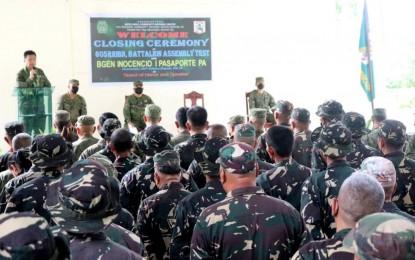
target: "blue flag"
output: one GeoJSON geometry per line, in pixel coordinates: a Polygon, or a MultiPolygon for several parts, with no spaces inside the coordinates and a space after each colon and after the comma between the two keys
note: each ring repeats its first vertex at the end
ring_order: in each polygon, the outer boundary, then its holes
{"type": "Polygon", "coordinates": [[[364,1],[364,5],[362,21],[360,35],[359,46],[359,50],[361,54],[361,68],[360,79],[361,85],[366,94],[369,101],[372,102],[375,97],[375,93],[373,71],[373,64],[371,54],[371,45],[369,37],[369,25],[368,14],[367,10],[366,1],[364,1]]]}

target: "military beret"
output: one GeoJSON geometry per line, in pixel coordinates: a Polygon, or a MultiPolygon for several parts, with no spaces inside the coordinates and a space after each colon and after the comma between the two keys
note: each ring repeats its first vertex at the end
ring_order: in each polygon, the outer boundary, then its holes
{"type": "Polygon", "coordinates": [[[293,104],[291,102],[284,100],[278,100],[276,103],[276,104],[272,109],[277,112],[283,114],[291,115],[293,108],[293,104]]]}
{"type": "Polygon", "coordinates": [[[256,135],[254,126],[252,124],[248,124],[244,123],[245,124],[239,124],[235,126],[235,136],[242,137],[255,137],[256,135]]]}
{"type": "Polygon", "coordinates": [[[1,259],[69,259],[70,256],[69,243],[68,239],[60,236],[54,236],[47,222],[44,218],[37,215],[31,212],[16,212],[12,213],[0,214],[0,228],[2,231],[0,237],[0,253],[1,259]]]}
{"type": "Polygon", "coordinates": [[[377,179],[381,185],[385,188],[394,186],[396,182],[396,171],[394,166],[392,162],[385,158],[377,156],[373,156],[367,158],[362,161],[361,166],[361,170],[377,179]]]}
{"type": "Polygon", "coordinates": [[[84,125],[87,126],[91,126],[95,124],[95,119],[93,117],[86,115],[82,115],[77,118],[77,120],[76,124],[80,126],[84,125]]]}
{"type": "Polygon", "coordinates": [[[291,114],[291,118],[300,122],[307,123],[311,122],[310,121],[310,113],[307,109],[303,108],[294,108],[291,114]]]}
{"type": "Polygon", "coordinates": [[[121,211],[121,206],[119,202],[119,193],[118,182],[113,178],[108,176],[103,165],[96,161],[87,159],[78,161],[67,170],[58,183],[58,204],[52,205],[47,200],[47,208],[51,213],[53,220],[66,231],[77,234],[96,233],[101,231],[115,219],[121,211]]]}
{"type": "Polygon", "coordinates": [[[208,140],[207,140],[204,146],[203,151],[203,161],[198,163],[202,169],[203,174],[205,174],[209,176],[219,176],[219,172],[220,164],[215,162],[219,156],[219,152],[222,147],[230,143],[226,139],[219,137],[214,137],[208,140]]]}
{"type": "Polygon", "coordinates": [[[333,157],[339,157],[346,156],[352,149],[352,136],[350,130],[340,124],[334,123],[323,127],[318,140],[315,144],[317,148],[321,149],[325,155],[333,157]]]}
{"type": "Polygon", "coordinates": [[[70,81],[69,79],[69,84],[79,84],[79,80],[75,79],[71,79],[70,81]]]}
{"type": "Polygon", "coordinates": [[[70,120],[70,115],[68,111],[64,110],[58,110],[57,112],[56,110],[54,117],[54,121],[59,122],[69,122],[70,120]]]}
{"type": "Polygon", "coordinates": [[[158,106],[154,104],[150,104],[145,107],[145,112],[144,114],[148,117],[152,119],[156,119],[160,118],[161,114],[161,108],[158,106]]]}
{"type": "Polygon", "coordinates": [[[341,103],[338,102],[334,100],[327,100],[322,104],[318,106],[318,110],[316,113],[317,116],[326,118],[329,120],[338,119],[339,121],[341,117],[344,113],[341,103]]]}
{"type": "Polygon", "coordinates": [[[386,109],[382,108],[375,108],[374,110],[373,108],[372,115],[372,116],[377,117],[382,117],[386,118],[386,109]]]}
{"type": "Polygon", "coordinates": [[[134,81],[133,84],[135,87],[142,87],[143,86],[143,82],[138,80],[136,81],[134,81]]]}
{"type": "Polygon", "coordinates": [[[154,167],[163,173],[169,174],[169,172],[172,172],[173,174],[177,174],[181,172],[180,160],[180,156],[178,152],[173,150],[165,150],[158,153],[156,153],[153,158],[154,162],[154,167]],[[164,171],[162,170],[167,168],[171,169],[167,172],[162,172],[164,171]]]}
{"type": "Polygon", "coordinates": [[[219,152],[219,156],[216,162],[220,164],[227,172],[235,174],[243,174],[248,173],[254,170],[257,166],[255,149],[249,145],[245,143],[239,142],[233,142],[221,148],[219,152]]]}
{"type": "Polygon", "coordinates": [[[22,122],[14,121],[10,122],[7,122],[4,126],[5,131],[7,135],[15,137],[14,136],[16,135],[24,132],[24,126],[22,122]]]}
{"type": "Polygon", "coordinates": [[[381,121],[378,129],[376,130],[379,137],[381,137],[385,139],[390,143],[397,144],[404,144],[406,140],[406,127],[402,122],[395,120],[390,119],[386,119],[386,120],[381,121]]]}
{"type": "Polygon", "coordinates": [[[121,128],[121,122],[117,119],[114,118],[110,118],[106,120],[105,121],[101,129],[100,128],[100,132],[104,137],[105,138],[110,138],[113,132],[117,129],[121,128]]]}
{"type": "Polygon", "coordinates": [[[360,136],[366,133],[366,134],[370,132],[370,130],[366,128],[366,122],[364,116],[358,113],[354,112],[349,112],[345,114],[344,114],[342,118],[342,123],[351,131],[352,135],[355,135],[360,136]]]}
{"type": "Polygon", "coordinates": [[[415,238],[415,223],[405,217],[392,213],[375,213],[364,217],[357,222],[355,230],[351,233],[353,236],[353,246],[356,255],[360,256],[360,259],[415,259],[415,248],[414,244],[415,238]]]}
{"type": "Polygon", "coordinates": [[[254,118],[265,118],[266,116],[266,114],[267,110],[258,108],[252,108],[250,111],[250,116],[254,118]]]}
{"type": "Polygon", "coordinates": [[[33,164],[41,168],[53,168],[63,166],[70,162],[74,155],[72,147],[72,144],[66,142],[63,137],[58,134],[49,134],[45,135],[38,139],[36,139],[31,147],[29,159],[33,162],[33,164]]]}
{"type": "Polygon", "coordinates": [[[234,115],[236,116],[232,116],[229,120],[228,124],[232,125],[230,126],[236,126],[234,125],[245,123],[245,117],[241,115],[234,115]]]}
{"type": "Polygon", "coordinates": [[[162,127],[157,125],[153,125],[144,129],[139,142],[137,143],[139,147],[145,154],[152,157],[155,153],[160,152],[164,150],[172,150],[171,144],[169,144],[171,137],[169,133],[162,127]]]}

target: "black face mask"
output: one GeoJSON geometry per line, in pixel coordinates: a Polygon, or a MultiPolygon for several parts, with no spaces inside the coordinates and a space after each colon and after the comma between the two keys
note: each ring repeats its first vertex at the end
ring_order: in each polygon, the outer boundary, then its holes
{"type": "Polygon", "coordinates": [[[135,88],[134,91],[136,94],[142,94],[143,92],[143,88],[135,88]]]}
{"type": "Polygon", "coordinates": [[[264,85],[265,84],[261,83],[259,84],[258,84],[257,88],[260,89],[264,89],[264,85]]]}
{"type": "Polygon", "coordinates": [[[73,94],[77,94],[78,90],[79,92],[79,87],[73,87],[72,86],[71,91],[73,94]]]}

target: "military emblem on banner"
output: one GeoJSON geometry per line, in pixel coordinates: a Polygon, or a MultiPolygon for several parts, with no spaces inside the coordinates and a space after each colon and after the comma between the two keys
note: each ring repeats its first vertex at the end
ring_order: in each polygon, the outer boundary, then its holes
{"type": "Polygon", "coordinates": [[[206,25],[205,21],[194,21],[194,33],[198,34],[202,34],[206,32],[206,25]]]}
{"type": "Polygon", "coordinates": [[[106,21],[98,21],[97,26],[97,30],[98,34],[106,34],[108,30],[108,25],[106,21]]]}

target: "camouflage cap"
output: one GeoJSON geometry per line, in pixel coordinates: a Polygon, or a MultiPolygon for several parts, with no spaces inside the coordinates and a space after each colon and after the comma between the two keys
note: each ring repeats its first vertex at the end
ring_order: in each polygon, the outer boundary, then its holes
{"type": "Polygon", "coordinates": [[[4,127],[6,134],[10,136],[14,136],[20,133],[23,133],[24,131],[24,126],[22,122],[14,121],[10,121],[12,122],[7,122],[4,126],[4,127]]]}
{"type": "Polygon", "coordinates": [[[145,112],[144,114],[148,117],[152,119],[157,119],[161,117],[161,108],[158,106],[154,104],[150,104],[145,107],[145,112]]]}
{"type": "Polygon", "coordinates": [[[339,119],[339,121],[341,117],[344,113],[341,103],[338,102],[334,100],[327,100],[322,104],[318,106],[318,110],[316,113],[317,116],[327,118],[328,120],[339,119]]]}
{"type": "Polygon", "coordinates": [[[0,237],[0,259],[70,259],[69,241],[63,238],[54,236],[47,222],[44,218],[37,215],[31,212],[16,212],[12,213],[0,214],[0,230],[2,230],[0,237]]]}
{"type": "Polygon", "coordinates": [[[158,153],[156,153],[153,158],[154,162],[154,166],[157,170],[162,172],[168,174],[172,171],[172,174],[177,174],[181,172],[180,160],[180,156],[178,152],[173,150],[165,150],[158,153]],[[169,171],[162,171],[166,169],[169,169],[169,171]]]}
{"type": "Polygon", "coordinates": [[[311,122],[310,121],[310,113],[307,109],[303,108],[294,108],[291,114],[291,118],[300,122],[307,123],[311,122]]]}
{"type": "Polygon", "coordinates": [[[237,115],[230,117],[228,124],[230,124],[232,126],[236,126],[236,125],[245,123],[245,117],[241,115],[237,115]]]}
{"type": "Polygon", "coordinates": [[[219,156],[216,162],[220,164],[227,172],[235,174],[243,174],[248,173],[254,170],[257,166],[255,149],[249,145],[241,142],[233,142],[221,148],[219,152],[219,156]]]}
{"type": "Polygon", "coordinates": [[[267,110],[258,108],[253,108],[251,109],[250,110],[250,116],[254,118],[265,118],[266,116],[266,114],[267,110]]]}
{"type": "Polygon", "coordinates": [[[140,149],[148,156],[155,156],[153,155],[164,150],[172,150],[171,144],[169,144],[171,137],[169,133],[162,127],[157,125],[153,125],[144,129],[139,142],[137,143],[140,149]]]}
{"type": "Polygon", "coordinates": [[[256,79],[256,82],[261,81],[265,80],[264,79],[264,77],[256,77],[255,81],[256,79]]]}
{"type": "Polygon", "coordinates": [[[80,126],[84,125],[87,126],[91,126],[95,125],[95,119],[93,117],[86,115],[82,115],[77,118],[77,120],[76,124],[80,126]]]}
{"type": "Polygon", "coordinates": [[[385,158],[377,156],[369,157],[362,161],[361,170],[377,179],[381,185],[385,188],[394,186],[396,182],[396,171],[394,166],[392,162],[385,158]]]}
{"type": "Polygon", "coordinates": [[[242,137],[255,137],[256,135],[254,126],[252,124],[248,124],[244,123],[243,124],[239,124],[235,126],[235,136],[242,137]]]}
{"type": "Polygon", "coordinates": [[[353,233],[353,246],[355,253],[362,259],[415,259],[415,223],[409,219],[400,215],[391,213],[376,213],[364,217],[357,222],[356,227],[353,233]]]}
{"type": "Polygon", "coordinates": [[[353,136],[360,136],[366,133],[366,134],[370,132],[370,130],[366,128],[366,122],[364,116],[358,113],[354,112],[349,112],[344,114],[342,118],[342,122],[351,132],[353,136]]]}
{"type": "Polygon", "coordinates": [[[402,122],[395,120],[390,119],[386,119],[386,120],[381,121],[378,130],[377,128],[377,133],[379,137],[381,137],[385,139],[390,143],[397,144],[404,144],[406,139],[406,127],[402,122]]]}
{"type": "Polygon", "coordinates": [[[386,109],[382,108],[375,108],[374,110],[373,108],[372,115],[374,117],[382,117],[386,118],[387,117],[386,114],[386,109]]]}
{"type": "Polygon", "coordinates": [[[119,202],[119,191],[118,182],[113,178],[108,176],[103,165],[96,161],[87,159],[76,162],[72,167],[67,170],[60,180],[58,188],[58,203],[55,205],[47,205],[47,208],[50,212],[54,221],[66,231],[78,234],[95,233],[99,232],[112,223],[121,211],[121,206],[119,202]]]}
{"type": "Polygon", "coordinates": [[[136,87],[142,87],[143,86],[143,82],[139,80],[137,80],[133,82],[133,85],[136,87]]]}
{"type": "Polygon", "coordinates": [[[100,163],[105,167],[106,171],[108,174],[108,176],[112,177],[117,178],[118,174],[118,172],[112,163],[107,156],[97,153],[94,154],[88,157],[89,160],[94,160],[100,163]]]}
{"type": "Polygon", "coordinates": [[[219,152],[221,148],[230,143],[229,142],[229,141],[223,138],[219,137],[214,137],[208,140],[207,140],[204,146],[203,151],[203,161],[199,163],[199,164],[202,169],[203,174],[205,174],[209,176],[215,177],[219,176],[219,172],[220,164],[215,162],[219,156],[219,152]]]}
{"type": "Polygon", "coordinates": [[[278,100],[276,103],[276,104],[272,109],[277,112],[283,114],[290,116],[293,110],[293,104],[291,102],[284,100],[278,100]]]}
{"type": "Polygon", "coordinates": [[[64,110],[59,110],[55,112],[54,119],[55,122],[69,122],[70,120],[70,115],[68,111],[64,110]]]}
{"type": "Polygon", "coordinates": [[[323,127],[318,140],[315,144],[317,148],[321,149],[324,154],[331,157],[339,157],[346,156],[352,149],[352,144],[351,146],[352,138],[351,133],[349,129],[340,124],[334,123],[323,127]]]}
{"type": "Polygon", "coordinates": [[[121,122],[117,119],[113,118],[109,118],[107,119],[106,119],[101,129],[100,130],[100,134],[105,138],[110,138],[113,132],[117,129],[121,128],[121,122]]]}
{"type": "Polygon", "coordinates": [[[75,79],[70,79],[69,82],[69,84],[79,84],[79,80],[75,79]]]}
{"type": "Polygon", "coordinates": [[[65,165],[71,161],[74,155],[72,147],[72,144],[68,143],[58,134],[48,134],[36,139],[31,147],[29,159],[33,162],[33,164],[41,168],[53,168],[60,167],[65,165]]]}

